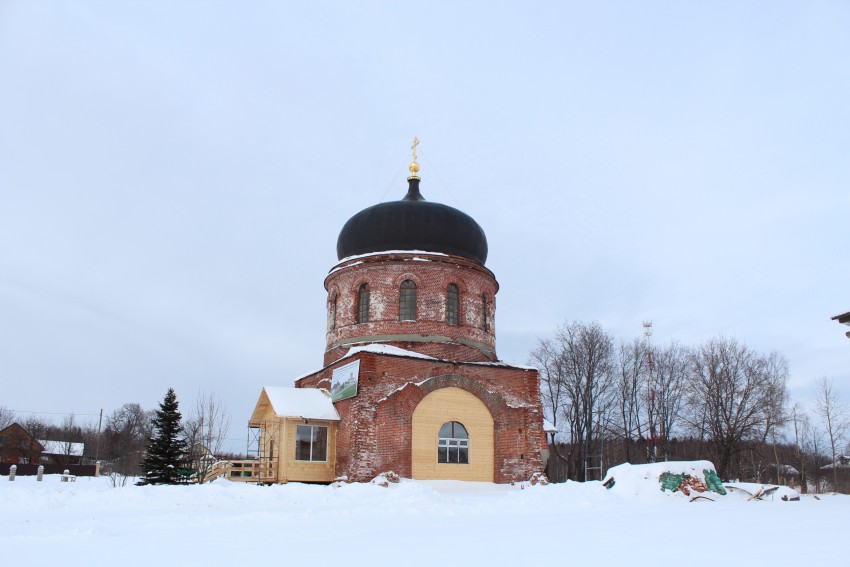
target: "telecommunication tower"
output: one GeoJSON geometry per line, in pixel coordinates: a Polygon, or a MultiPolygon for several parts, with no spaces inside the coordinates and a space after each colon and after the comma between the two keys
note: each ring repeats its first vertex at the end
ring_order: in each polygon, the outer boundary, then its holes
{"type": "Polygon", "coordinates": [[[644,348],[646,359],[648,374],[648,378],[646,382],[647,408],[648,425],[649,433],[647,440],[647,462],[655,462],[657,459],[657,443],[658,401],[656,398],[657,394],[653,377],[654,363],[651,345],[652,329],[652,321],[643,321],[645,343],[644,348]]]}

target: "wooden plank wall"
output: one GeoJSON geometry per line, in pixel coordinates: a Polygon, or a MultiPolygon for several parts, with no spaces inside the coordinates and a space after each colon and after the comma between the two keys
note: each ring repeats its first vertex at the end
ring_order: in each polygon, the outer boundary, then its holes
{"type": "Polygon", "coordinates": [[[494,482],[494,421],[487,407],[475,395],[455,387],[447,387],[430,393],[418,404],[413,414],[412,433],[412,470],[414,479],[446,479],[494,482]],[[437,464],[438,433],[442,425],[450,421],[457,421],[464,425],[469,435],[469,464],[437,464]]]}
{"type": "Polygon", "coordinates": [[[281,431],[283,440],[279,454],[279,482],[297,481],[304,482],[332,482],[335,476],[336,438],[337,423],[317,420],[305,420],[298,418],[285,418],[281,431]],[[328,437],[327,460],[323,462],[308,462],[295,460],[295,449],[296,429],[298,425],[315,425],[328,427],[328,437]]]}

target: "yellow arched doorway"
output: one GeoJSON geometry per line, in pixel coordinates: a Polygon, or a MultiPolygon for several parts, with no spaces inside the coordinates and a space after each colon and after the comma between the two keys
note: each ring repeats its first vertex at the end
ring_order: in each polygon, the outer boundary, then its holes
{"type": "MultiPolygon", "coordinates": [[[[416,479],[444,479],[494,482],[494,421],[488,409],[480,399],[465,390],[454,387],[447,387],[432,392],[423,398],[414,411],[412,421],[412,476],[416,479]],[[456,437],[468,439],[466,459],[463,454],[464,446],[456,450],[461,453],[450,453],[448,460],[445,453],[438,459],[438,448],[441,444],[440,430],[447,431],[444,425],[452,422],[463,425],[462,433],[453,433],[456,437]],[[437,462],[441,460],[451,462],[437,462]]],[[[463,445],[463,440],[458,440],[459,445],[463,445]]],[[[441,445],[447,445],[445,438],[441,445]]]]}

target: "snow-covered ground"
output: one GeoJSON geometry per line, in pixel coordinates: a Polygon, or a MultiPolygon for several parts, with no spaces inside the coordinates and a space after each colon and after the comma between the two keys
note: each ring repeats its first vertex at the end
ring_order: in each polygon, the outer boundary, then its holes
{"type": "Polygon", "coordinates": [[[39,484],[34,477],[0,478],[0,547],[7,562],[40,565],[295,565],[628,565],[746,566],[850,565],[846,537],[850,506],[849,496],[803,497],[800,502],[753,501],[731,496],[691,503],[672,493],[625,494],[603,488],[599,482],[526,487],[447,481],[403,481],[385,488],[374,484],[348,484],[337,487],[295,484],[262,487],[219,480],[203,486],[160,486],[112,488],[107,478],[79,478],[76,483],[61,483],[58,476],[48,476],[39,484]]]}

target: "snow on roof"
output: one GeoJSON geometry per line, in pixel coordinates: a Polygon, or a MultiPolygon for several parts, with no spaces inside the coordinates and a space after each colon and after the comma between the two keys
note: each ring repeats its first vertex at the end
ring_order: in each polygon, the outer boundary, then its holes
{"type": "Polygon", "coordinates": [[[484,366],[504,367],[511,368],[526,370],[539,370],[533,366],[522,365],[518,365],[505,362],[501,361],[488,361],[486,362],[468,362],[465,364],[470,364],[484,366]]]}
{"type": "Polygon", "coordinates": [[[351,347],[343,358],[348,357],[360,352],[366,352],[392,355],[433,360],[438,360],[436,358],[390,345],[382,344],[372,343],[361,346],[351,347]]]}
{"type": "Polygon", "coordinates": [[[38,440],[40,444],[44,447],[43,453],[47,454],[66,455],[79,457],[83,456],[84,450],[84,443],[77,443],[52,440],[38,440]]]}
{"type": "Polygon", "coordinates": [[[359,265],[364,263],[362,261],[354,262],[348,265],[344,266],[342,265],[342,261],[337,265],[329,271],[329,275],[330,275],[342,269],[359,265]]]}
{"type": "Polygon", "coordinates": [[[265,386],[264,390],[275,413],[279,417],[301,417],[299,418],[339,421],[340,417],[335,408],[329,396],[323,390],[312,388],[275,387],[265,386]]]}
{"type": "Polygon", "coordinates": [[[842,469],[845,468],[850,468],[850,456],[842,455],[834,462],[821,467],[821,470],[830,470],[834,468],[842,469]]]}
{"type": "Polygon", "coordinates": [[[446,361],[465,364],[484,366],[505,367],[526,370],[538,370],[534,367],[510,364],[505,362],[499,361],[472,362],[462,361],[450,361],[447,359],[441,359],[389,345],[377,343],[372,343],[360,346],[351,347],[347,353],[341,358],[349,357],[359,352],[367,352],[431,360],[440,361],[446,361]]]}
{"type": "Polygon", "coordinates": [[[544,419],[543,422],[543,430],[547,433],[557,433],[558,431],[557,427],[548,420],[544,419]]]}
{"type": "Polygon", "coordinates": [[[789,475],[800,475],[799,471],[791,465],[787,464],[780,464],[778,469],[782,474],[789,475]]]}
{"type": "MultiPolygon", "coordinates": [[[[437,358],[386,344],[376,343],[370,343],[351,347],[343,356],[331,363],[333,365],[344,359],[361,352],[365,352],[430,360],[460,364],[513,368],[523,370],[537,370],[537,367],[510,364],[505,362],[497,361],[477,362],[459,361],[437,358]]],[[[318,369],[302,374],[294,379],[295,382],[309,376],[312,376],[323,369],[318,369]]]]}

